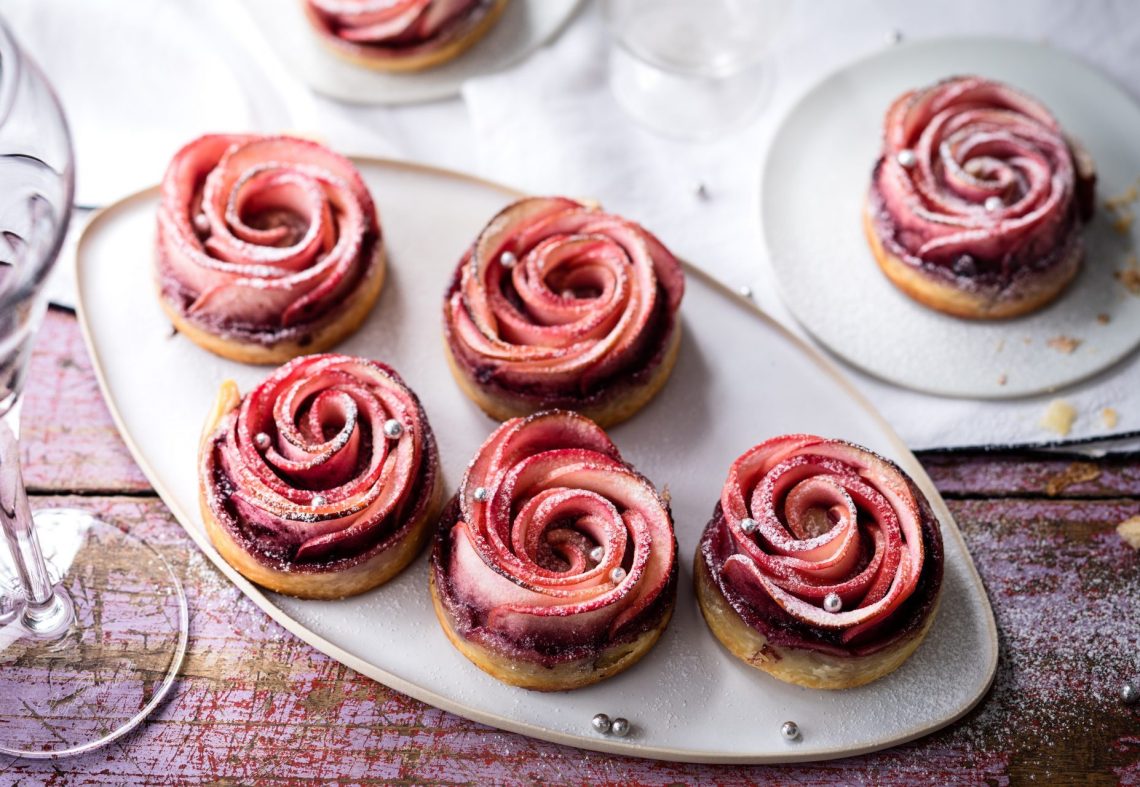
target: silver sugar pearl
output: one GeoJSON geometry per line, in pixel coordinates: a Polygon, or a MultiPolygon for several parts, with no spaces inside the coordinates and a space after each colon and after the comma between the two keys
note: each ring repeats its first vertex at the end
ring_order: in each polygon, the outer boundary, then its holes
{"type": "Polygon", "coordinates": [[[842,601],[839,595],[833,592],[826,595],[823,601],[823,608],[830,613],[838,613],[842,608],[842,601]]]}
{"type": "Polygon", "coordinates": [[[801,738],[801,734],[798,725],[793,721],[785,721],[781,727],[781,734],[784,739],[790,741],[795,741],[801,738]]]}
{"type": "Polygon", "coordinates": [[[259,432],[254,437],[254,442],[257,448],[261,450],[265,450],[269,448],[271,444],[271,439],[267,433],[259,432]]]}
{"type": "Polygon", "coordinates": [[[899,151],[896,157],[898,163],[903,167],[908,169],[915,166],[917,162],[917,158],[913,151],[909,149],[904,149],[899,151]]]}
{"type": "Polygon", "coordinates": [[[975,261],[971,255],[963,254],[956,259],[952,266],[955,274],[969,276],[974,275],[977,271],[977,266],[975,261]]]}
{"type": "Polygon", "coordinates": [[[1003,201],[999,196],[993,195],[986,198],[984,202],[984,208],[988,211],[993,212],[1001,209],[1004,205],[1003,201]]]}
{"type": "Polygon", "coordinates": [[[599,545],[595,547],[590,551],[589,556],[595,563],[599,562],[603,559],[605,552],[603,547],[599,545]]]}
{"type": "Polygon", "coordinates": [[[743,285],[738,289],[738,293],[743,297],[747,299],[751,299],[753,292],[751,287],[747,285],[743,285]]]}
{"type": "Polygon", "coordinates": [[[1140,687],[1133,683],[1124,683],[1121,688],[1119,694],[1121,701],[1127,705],[1131,705],[1140,701],[1140,687]]]}
{"type": "Polygon", "coordinates": [[[592,718],[591,723],[592,728],[600,733],[605,734],[609,733],[612,727],[612,723],[608,715],[604,713],[598,713],[592,718]]]}
{"type": "Polygon", "coordinates": [[[561,291],[560,296],[564,299],[573,299],[577,297],[574,290],[569,289],[565,289],[561,291]]]}
{"type": "Polygon", "coordinates": [[[403,434],[404,428],[402,423],[396,419],[387,419],[383,425],[383,431],[386,437],[390,439],[397,439],[403,434]]]}
{"type": "Polygon", "coordinates": [[[507,269],[513,268],[518,262],[517,256],[512,251],[503,251],[500,256],[500,264],[507,269]]]}
{"type": "Polygon", "coordinates": [[[209,231],[210,225],[208,218],[204,213],[198,213],[193,220],[194,228],[200,233],[205,233],[209,231]]]}
{"type": "Polygon", "coordinates": [[[479,486],[474,490],[473,495],[474,500],[480,502],[486,502],[489,498],[489,491],[484,487],[479,486]]]}
{"type": "Polygon", "coordinates": [[[621,582],[626,577],[627,573],[625,569],[619,566],[612,569],[610,573],[610,578],[615,584],[621,582]]]}
{"type": "Polygon", "coordinates": [[[892,44],[897,44],[901,43],[904,37],[903,32],[899,29],[893,29],[888,35],[888,42],[892,44]]]}
{"type": "Polygon", "coordinates": [[[323,495],[317,494],[312,497],[311,502],[311,507],[320,507],[326,505],[327,501],[323,495]]]}
{"type": "Polygon", "coordinates": [[[611,733],[617,737],[625,737],[629,732],[631,727],[630,723],[627,719],[620,717],[613,719],[611,729],[611,733]]]}
{"type": "Polygon", "coordinates": [[[756,531],[758,527],[758,522],[750,517],[746,517],[740,521],[740,526],[744,533],[749,535],[756,531]]]}
{"type": "Polygon", "coordinates": [[[709,197],[709,192],[706,186],[703,182],[697,182],[694,186],[694,195],[701,200],[707,200],[709,197]]]}

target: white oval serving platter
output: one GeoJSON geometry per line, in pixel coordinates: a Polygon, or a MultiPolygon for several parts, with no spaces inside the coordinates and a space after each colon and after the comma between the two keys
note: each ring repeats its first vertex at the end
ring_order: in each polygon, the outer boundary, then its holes
{"type": "Polygon", "coordinates": [[[1140,227],[1123,234],[1114,229],[1102,200],[1126,191],[1140,180],[1140,107],[1125,91],[1078,58],[1047,45],[993,38],[954,38],[901,44],[879,52],[831,74],[806,93],[781,124],[767,155],[761,186],[762,231],[783,298],[797,320],[826,347],[855,366],[890,383],[929,393],[974,398],[1008,398],[1051,391],[1087,378],[1116,364],[1140,346],[1140,298],[1130,295],[1113,276],[1136,250],[1140,227]],[[1038,98],[1051,109],[1067,132],[1081,140],[1098,164],[1097,215],[1085,231],[1086,260],[1082,272],[1057,301],[1032,315],[1005,321],[972,321],[946,316],[917,304],[890,284],[874,262],[862,229],[862,205],[881,143],[883,117],[891,101],[901,93],[958,74],[976,74],[1004,81],[1038,98]],[[1079,339],[1075,351],[1065,354],[1051,340],[1079,339]]]}
{"type": "Polygon", "coordinates": [[[436,100],[458,95],[465,80],[505,68],[519,61],[557,35],[572,18],[583,0],[511,0],[494,27],[470,49],[451,61],[423,71],[410,73],[386,73],[351,63],[335,55],[320,41],[307,20],[300,0],[243,0],[262,34],[283,63],[303,82],[315,91],[329,97],[354,104],[402,104],[436,100]]]}
{"type": "MultiPolygon", "coordinates": [[[[959,531],[920,465],[890,428],[826,360],[769,320],[749,302],[688,267],[688,287],[682,309],[685,332],[678,364],[663,392],[631,421],[612,432],[624,456],[671,495],[679,544],[681,579],[676,614],[658,645],[645,659],[623,675],[575,692],[540,694],[500,684],[473,666],[448,643],[433,614],[427,590],[426,554],[388,585],[353,599],[332,602],[304,601],[260,591],[223,562],[204,536],[197,503],[196,455],[199,431],[221,381],[232,377],[246,391],[270,372],[217,358],[172,331],[155,298],[151,270],[158,189],[150,189],[108,208],[91,221],[77,249],[80,318],[101,386],[124,439],[153,485],[195,542],[254,602],[290,631],[351,668],[432,705],[496,727],[582,748],[672,760],[752,763],[827,759],[881,749],[925,734],[960,718],[984,696],[996,670],[997,642],[993,614],[959,531]],[[691,589],[691,560],[700,533],[712,512],[731,460],[753,444],[774,434],[801,431],[845,437],[898,460],[930,497],[941,521],[946,548],[944,593],[938,619],[917,654],[894,674],[869,686],[837,693],[809,690],[780,683],[729,656],[706,629],[691,589]],[[634,732],[625,740],[593,734],[589,720],[600,711],[632,720],[634,732]],[[803,740],[790,744],[780,737],[780,724],[790,718],[803,730],[803,740]]],[[[448,172],[392,162],[357,159],[379,207],[390,263],[389,279],[365,326],[337,349],[390,362],[420,395],[440,444],[445,480],[453,492],[463,467],[495,425],[463,396],[449,375],[440,338],[441,297],[457,260],[485,222],[518,194],[502,187],[448,172]]]]}

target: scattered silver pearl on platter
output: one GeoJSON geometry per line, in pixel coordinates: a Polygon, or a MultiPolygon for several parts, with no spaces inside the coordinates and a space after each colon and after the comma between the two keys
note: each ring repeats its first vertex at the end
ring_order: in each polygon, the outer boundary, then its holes
{"type": "Polygon", "coordinates": [[[604,556],[604,548],[600,545],[593,548],[589,554],[589,557],[596,563],[601,561],[604,556]]]}
{"type": "Polygon", "coordinates": [[[397,439],[403,434],[404,428],[401,422],[396,419],[387,419],[383,426],[383,431],[386,437],[390,439],[397,439]]]}
{"type": "Polygon", "coordinates": [[[312,497],[311,502],[312,507],[320,507],[326,505],[327,501],[325,497],[322,495],[317,494],[312,497]]]}
{"type": "Polygon", "coordinates": [[[1121,688],[1119,694],[1121,701],[1127,705],[1131,705],[1140,701],[1140,687],[1132,683],[1125,683],[1121,688]]]}
{"type": "Polygon", "coordinates": [[[797,724],[793,721],[785,721],[781,727],[781,734],[783,738],[789,741],[793,741],[798,740],[801,736],[800,730],[797,724]]]}
{"type": "Polygon", "coordinates": [[[752,534],[758,527],[758,522],[750,517],[747,517],[741,520],[740,525],[741,528],[745,534],[752,534]]]}
{"type": "Polygon", "coordinates": [[[898,29],[893,29],[888,35],[888,42],[892,44],[897,44],[902,42],[904,36],[902,31],[898,29]]]}
{"type": "Polygon", "coordinates": [[[610,732],[612,727],[612,723],[610,717],[604,713],[598,713],[591,719],[591,725],[598,733],[606,734],[610,732]]]}
{"type": "Polygon", "coordinates": [[[706,186],[703,182],[697,182],[694,186],[694,195],[701,200],[707,200],[709,197],[709,192],[706,186]]]}
{"type": "Polygon", "coordinates": [[[744,286],[739,287],[738,292],[743,298],[751,299],[753,293],[752,288],[747,285],[742,285],[744,286]]]}
{"type": "Polygon", "coordinates": [[[489,491],[484,487],[479,486],[473,491],[473,499],[479,502],[486,502],[489,498],[489,491]]]}
{"type": "Polygon", "coordinates": [[[625,569],[619,566],[612,569],[610,573],[610,578],[614,583],[618,583],[624,579],[627,573],[625,569]]]}
{"type": "Polygon", "coordinates": [[[630,723],[626,718],[619,717],[612,720],[611,732],[614,736],[621,737],[625,737],[629,732],[631,727],[630,723]]]}
{"type": "Polygon", "coordinates": [[[508,251],[504,251],[500,256],[500,264],[507,269],[513,268],[518,262],[516,255],[512,252],[508,251]]]}
{"type": "Polygon", "coordinates": [[[259,432],[254,437],[254,443],[258,449],[265,450],[269,448],[271,444],[271,440],[268,434],[263,432],[259,432]]]}
{"type": "Polygon", "coordinates": [[[842,601],[838,594],[834,593],[828,593],[823,600],[823,606],[826,612],[835,613],[840,611],[842,607],[842,601]]]}
{"type": "Polygon", "coordinates": [[[1001,209],[1004,205],[1003,201],[999,196],[993,195],[985,198],[984,205],[985,209],[992,212],[1001,209]]]}
{"type": "Polygon", "coordinates": [[[210,225],[208,218],[204,213],[198,213],[193,220],[194,228],[200,233],[205,233],[209,231],[210,225]]]}
{"type": "Polygon", "coordinates": [[[898,152],[896,159],[901,166],[908,169],[914,167],[917,162],[917,158],[913,151],[909,149],[903,149],[898,152]]]}

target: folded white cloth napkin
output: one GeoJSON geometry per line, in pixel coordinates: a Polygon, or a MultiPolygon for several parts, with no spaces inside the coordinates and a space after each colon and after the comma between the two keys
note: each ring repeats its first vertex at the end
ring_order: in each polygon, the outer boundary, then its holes
{"type": "MultiPolygon", "coordinates": [[[[956,33],[1007,34],[1054,43],[1087,56],[1127,86],[1140,65],[1140,26],[1118,24],[1135,13],[1128,2],[1061,2],[1045,4],[1028,0],[999,4],[958,0],[946,15],[927,3],[824,0],[793,4],[773,49],[776,84],[770,104],[750,127],[710,143],[691,143],[663,138],[633,122],[618,106],[607,86],[607,38],[600,12],[594,6],[557,41],[514,69],[469,81],[463,91],[474,129],[481,174],[535,193],[558,193],[595,198],[610,209],[634,217],[659,234],[676,253],[734,287],[750,286],[760,306],[794,331],[802,333],[780,301],[759,234],[759,174],[766,144],[793,101],[816,80],[849,60],[890,44],[896,29],[909,38],[956,33]],[[704,184],[709,198],[698,198],[696,184],[704,184]],[[820,20],[826,19],[828,35],[820,35],[820,20]]],[[[1053,395],[998,402],[969,401],[919,394],[886,384],[847,367],[847,372],[913,448],[1053,443],[1059,437],[1038,423],[1053,395]]],[[[1069,440],[1111,439],[1140,430],[1140,358],[1133,356],[1118,368],[1059,394],[1079,411],[1069,440]],[[1106,429],[1098,413],[1107,406],[1120,413],[1116,429],[1106,429]]],[[[1114,448],[1140,446],[1140,441],[1117,443],[1114,448]]]]}

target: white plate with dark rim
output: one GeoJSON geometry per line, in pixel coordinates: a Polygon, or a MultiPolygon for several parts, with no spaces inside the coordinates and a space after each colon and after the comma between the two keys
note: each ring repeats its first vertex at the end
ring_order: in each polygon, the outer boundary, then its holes
{"type": "Polygon", "coordinates": [[[1130,235],[1116,231],[1103,206],[1104,198],[1124,192],[1140,178],[1140,107],[1132,97],[1088,64],[1060,50],[1040,44],[1001,39],[955,38],[902,44],[879,52],[827,76],[800,99],[778,129],[767,155],[762,178],[761,210],[764,239],[785,303],[804,328],[829,349],[853,365],[888,382],[928,393],[975,398],[1008,398],[1050,391],[1081,381],[1122,361],[1140,345],[1140,298],[1132,296],[1113,278],[1140,241],[1140,227],[1134,226],[1130,235]],[[1032,315],[1006,321],[969,321],[940,314],[909,299],[886,280],[872,257],[862,229],[862,204],[881,143],[883,117],[891,101],[905,91],[965,72],[1001,80],[1036,97],[1052,110],[1065,130],[1081,140],[1098,164],[1097,216],[1085,230],[1086,261],[1081,273],[1057,301],[1032,315]],[[1050,340],[1079,339],[1077,350],[1065,355],[1050,340]]]}
{"type": "MultiPolygon", "coordinates": [[[[172,332],[155,298],[151,274],[157,189],[150,189],[104,210],[91,221],[80,243],[77,258],[81,322],[102,388],[120,431],[142,469],[190,536],[228,578],[282,626],[322,651],[365,675],[435,706],[493,726],[560,743],[608,752],[673,760],[753,763],[828,759],[876,750],[919,737],[960,718],[985,695],[997,667],[997,637],[992,611],[958,529],[923,469],[886,423],[827,360],[766,318],[753,305],[690,267],[682,311],[685,332],[678,364],[663,392],[631,421],[612,431],[622,454],[671,496],[679,545],[681,578],[676,614],[660,642],[638,665],[617,677],[578,691],[544,695],[500,684],[473,666],[448,643],[434,616],[427,590],[426,554],[389,584],[359,597],[332,602],[298,600],[259,590],[220,559],[204,535],[197,504],[196,454],[199,432],[221,381],[234,378],[245,392],[271,371],[219,359],[172,332]],[[775,434],[801,431],[842,437],[868,446],[898,461],[929,496],[942,523],[946,551],[944,594],[937,619],[925,643],[900,670],[869,686],[833,693],[782,684],[730,657],[706,629],[691,588],[691,559],[733,459],[756,442],[775,434]],[[589,720],[598,711],[631,719],[631,736],[620,740],[592,733],[589,720]],[[791,718],[801,726],[802,741],[783,741],[779,726],[791,718]]],[[[464,397],[449,375],[440,340],[441,295],[460,255],[486,221],[518,194],[500,186],[441,170],[369,159],[356,160],[379,206],[390,262],[389,280],[365,326],[337,349],[390,362],[419,394],[438,438],[446,481],[452,490],[467,462],[495,425],[464,397]]]]}
{"type": "Polygon", "coordinates": [[[459,95],[463,82],[468,79],[497,71],[516,63],[559,34],[572,19],[583,0],[511,0],[501,17],[482,39],[453,60],[423,71],[407,73],[386,73],[355,64],[337,56],[320,41],[305,15],[301,0],[243,0],[260,31],[280,59],[298,78],[315,91],[329,97],[354,104],[403,104],[437,100],[459,95]]]}

